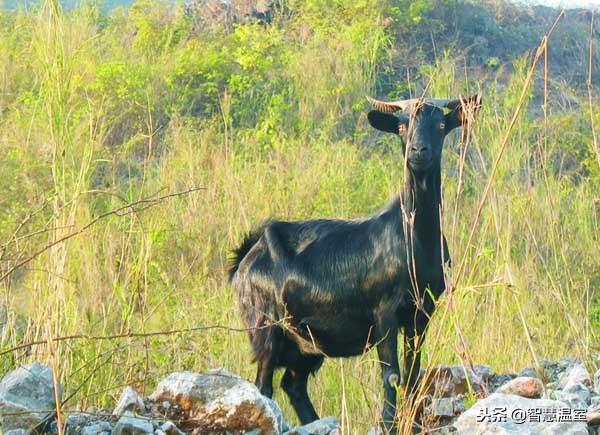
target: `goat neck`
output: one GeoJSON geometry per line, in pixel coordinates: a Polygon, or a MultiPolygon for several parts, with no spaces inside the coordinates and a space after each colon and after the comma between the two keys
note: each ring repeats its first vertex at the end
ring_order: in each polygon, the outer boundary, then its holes
{"type": "Polygon", "coordinates": [[[413,240],[418,240],[421,245],[429,246],[433,245],[437,246],[439,251],[441,232],[440,215],[441,193],[441,177],[439,164],[424,172],[417,172],[407,167],[403,195],[403,212],[404,223],[410,231],[413,240]]]}

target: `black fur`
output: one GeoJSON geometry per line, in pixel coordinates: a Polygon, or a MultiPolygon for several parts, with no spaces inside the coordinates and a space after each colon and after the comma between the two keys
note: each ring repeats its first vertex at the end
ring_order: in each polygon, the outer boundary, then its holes
{"type": "Polygon", "coordinates": [[[278,367],[286,368],[282,384],[303,425],[318,418],[307,392],[308,375],[317,371],[326,356],[345,357],[359,354],[376,345],[381,365],[385,399],[382,417],[387,429],[393,428],[397,389],[391,384],[400,374],[397,350],[397,333],[401,328],[405,334],[404,379],[409,392],[413,391],[420,369],[420,349],[428,321],[435,308],[435,301],[445,289],[443,267],[450,262],[447,247],[440,228],[441,181],[440,170],[442,145],[449,125],[455,125],[456,111],[445,115],[441,109],[425,104],[411,119],[375,112],[369,113],[369,120],[374,127],[389,132],[397,132],[397,125],[407,119],[408,127],[401,139],[407,146],[408,179],[401,196],[373,216],[355,220],[313,220],[296,222],[270,221],[253,231],[236,251],[230,277],[238,296],[244,321],[251,328],[250,339],[258,368],[256,382],[262,393],[271,398],[273,371],[278,367]]]}
{"type": "Polygon", "coordinates": [[[246,234],[242,242],[238,248],[232,250],[229,260],[228,276],[230,281],[232,280],[234,275],[237,271],[240,263],[245,256],[261,237],[265,227],[269,224],[269,220],[267,220],[256,226],[246,234]]]}

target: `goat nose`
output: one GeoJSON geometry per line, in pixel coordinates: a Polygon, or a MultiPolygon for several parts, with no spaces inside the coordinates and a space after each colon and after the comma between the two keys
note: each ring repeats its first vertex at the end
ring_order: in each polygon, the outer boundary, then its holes
{"type": "Polygon", "coordinates": [[[411,152],[412,152],[419,155],[427,155],[429,151],[429,148],[426,146],[416,147],[418,146],[412,146],[411,148],[411,152]]]}

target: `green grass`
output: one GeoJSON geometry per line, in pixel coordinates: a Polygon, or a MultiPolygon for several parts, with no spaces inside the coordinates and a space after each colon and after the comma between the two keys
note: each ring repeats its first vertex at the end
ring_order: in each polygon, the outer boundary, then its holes
{"type": "MultiPolygon", "coordinates": [[[[269,216],[291,219],[322,217],[351,218],[375,212],[398,192],[404,164],[396,139],[373,132],[367,124],[365,95],[373,92],[393,50],[385,19],[385,1],[373,7],[340,0],[319,8],[311,1],[282,12],[270,28],[242,24],[231,33],[197,32],[180,9],[139,0],[128,14],[118,10],[106,17],[89,5],[64,13],[48,2],[33,11],[0,12],[0,188],[0,239],[3,270],[110,210],[137,200],[202,185],[206,189],[167,200],[147,209],[101,219],[89,229],[49,249],[4,279],[0,291],[3,305],[31,319],[28,327],[5,328],[0,353],[27,342],[80,334],[102,336],[218,325],[241,328],[236,299],[226,277],[228,252],[253,224],[269,216]]],[[[455,267],[465,258],[465,268],[455,292],[441,299],[424,348],[426,364],[490,364],[498,371],[518,371],[540,359],[572,355],[583,357],[592,369],[598,367],[600,292],[600,259],[597,255],[600,173],[594,152],[586,100],[579,109],[552,108],[546,121],[522,115],[512,132],[470,247],[466,245],[477,207],[524,82],[527,65],[524,61],[494,77],[463,78],[447,59],[422,73],[431,79],[431,95],[445,97],[481,87],[485,99],[461,173],[459,135],[447,139],[443,160],[444,225],[455,267]]],[[[146,395],[163,375],[175,370],[203,370],[222,366],[251,380],[255,375],[246,333],[220,329],[157,336],[98,340],[72,339],[1,354],[0,372],[35,359],[53,365],[65,389],[65,411],[92,405],[112,406],[124,385],[133,384],[146,395]]],[[[376,353],[369,353],[358,358],[327,361],[310,388],[319,414],[340,416],[346,433],[363,433],[376,423],[382,404],[376,353]]],[[[289,419],[296,419],[280,390],[275,393],[289,419]]],[[[456,280],[456,267],[448,272],[456,280]]]]}

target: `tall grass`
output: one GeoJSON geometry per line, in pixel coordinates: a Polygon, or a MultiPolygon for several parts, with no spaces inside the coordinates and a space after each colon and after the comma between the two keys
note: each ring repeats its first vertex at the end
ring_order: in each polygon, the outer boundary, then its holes
{"type": "MultiPolygon", "coordinates": [[[[206,189],[101,219],[85,231],[55,245],[9,275],[0,289],[8,314],[0,351],[1,372],[35,359],[51,364],[65,391],[64,411],[91,406],[112,406],[123,385],[133,385],[146,395],[163,375],[175,370],[201,370],[222,366],[251,380],[254,374],[246,334],[230,329],[189,331],[202,324],[241,328],[235,296],[225,277],[228,252],[254,223],[272,215],[290,220],[317,217],[349,218],[373,213],[398,192],[404,162],[396,140],[369,130],[364,95],[373,92],[391,51],[383,1],[375,7],[341,1],[324,6],[306,2],[281,11],[272,26],[240,25],[230,33],[197,31],[181,9],[139,0],[129,12],[117,10],[107,17],[89,5],[65,12],[50,0],[37,9],[0,14],[0,151],[2,168],[0,230],[4,272],[43,247],[64,239],[103,213],[135,201],[200,186],[206,189]],[[160,330],[186,330],[166,335],[143,335],[160,330]],[[34,341],[46,342],[12,351],[14,347],[34,341]]],[[[453,295],[442,297],[425,346],[426,364],[490,364],[498,371],[517,371],[540,360],[570,355],[583,357],[591,370],[598,367],[600,316],[598,226],[600,172],[591,147],[590,116],[599,121],[595,102],[590,115],[585,99],[572,111],[550,106],[546,120],[530,118],[538,103],[532,93],[509,139],[470,247],[466,245],[480,198],[523,88],[527,66],[525,59],[495,76],[463,78],[447,59],[422,73],[431,79],[430,94],[445,97],[476,90],[484,93],[484,103],[467,150],[461,147],[458,133],[447,140],[443,160],[444,224],[455,266],[465,257],[465,270],[453,295]]],[[[363,433],[377,422],[381,400],[377,356],[372,352],[356,358],[328,361],[310,387],[319,414],[341,415],[345,433],[363,433]]],[[[275,394],[293,422],[293,412],[280,391],[275,394]]]]}

